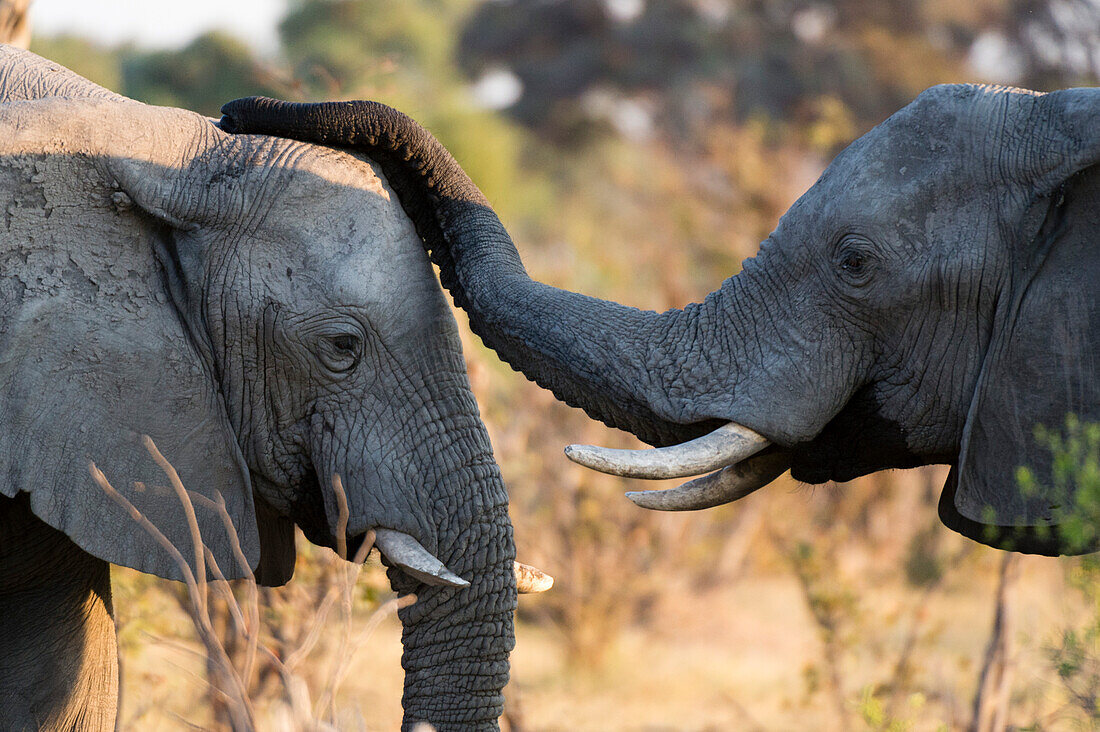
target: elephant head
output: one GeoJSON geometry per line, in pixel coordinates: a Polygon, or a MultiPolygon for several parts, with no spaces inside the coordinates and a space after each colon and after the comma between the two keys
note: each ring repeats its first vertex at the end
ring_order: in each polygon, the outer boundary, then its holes
{"type": "MultiPolygon", "coordinates": [[[[191,491],[211,499],[221,493],[246,560],[265,584],[285,583],[293,570],[293,523],[315,544],[354,546],[373,529],[395,590],[419,597],[403,610],[406,725],[427,720],[440,729],[495,728],[508,675],[517,587],[505,489],[468,383],[455,324],[416,233],[373,163],[360,155],[273,137],[230,135],[199,114],[143,105],[112,94],[30,54],[0,48],[5,103],[0,106],[0,187],[6,219],[0,234],[0,297],[5,313],[0,322],[0,447],[6,479],[0,489],[6,496],[27,493],[33,513],[97,558],[177,580],[181,572],[165,551],[98,488],[89,474],[90,460],[179,548],[192,543],[184,511],[140,441],[148,434],[191,491]],[[347,523],[343,537],[333,482],[338,475],[346,489],[347,523]]],[[[210,501],[196,501],[197,523],[216,563],[230,578],[243,575],[224,524],[210,501]]]]}
{"type": "Polygon", "coordinates": [[[948,526],[991,545],[1045,554],[1068,550],[1054,529],[1076,501],[1072,489],[1060,492],[1049,479],[1052,457],[1033,437],[1036,424],[1058,429],[1070,412],[1084,419],[1100,419],[1100,320],[1095,283],[1100,273],[1100,225],[1100,89],[1077,89],[1044,94],[1014,89],[955,85],[934,87],[844,150],[785,215],[754,257],[702,302],[661,313],[643,311],[546,286],[530,279],[507,233],[481,193],[434,138],[405,116],[375,103],[292,105],[259,98],[228,103],[223,124],[241,132],[262,131],[360,150],[378,158],[441,272],[442,282],[470,316],[472,329],[507,362],[566,402],[663,449],[635,454],[574,445],[571,458],[597,469],[639,477],[677,477],[718,470],[670,492],[632,494],[634,501],[651,508],[692,509],[732,500],[766,484],[788,468],[802,481],[847,480],[877,470],[946,462],[953,467],[939,507],[948,526]],[[1019,466],[1032,466],[1040,482],[1023,491],[1015,474],[1019,466]]]}

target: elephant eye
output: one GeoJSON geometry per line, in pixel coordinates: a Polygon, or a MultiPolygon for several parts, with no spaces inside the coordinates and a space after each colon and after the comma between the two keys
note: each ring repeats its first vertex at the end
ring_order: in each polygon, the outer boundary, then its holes
{"type": "Polygon", "coordinates": [[[326,368],[335,373],[345,373],[355,368],[359,361],[362,351],[362,341],[358,336],[348,333],[340,333],[323,339],[320,351],[320,357],[326,368]]]}
{"type": "Polygon", "coordinates": [[[869,243],[862,239],[851,238],[842,243],[837,253],[836,263],[840,274],[843,279],[854,285],[861,285],[867,283],[872,265],[873,255],[869,250],[869,243]]]}
{"type": "Polygon", "coordinates": [[[334,337],[332,341],[335,348],[339,351],[345,354],[354,354],[357,350],[357,339],[351,335],[344,334],[334,337]]]}
{"type": "Polygon", "coordinates": [[[862,253],[854,251],[850,251],[845,253],[841,261],[841,268],[851,275],[858,275],[862,273],[865,267],[866,259],[862,253]]]}

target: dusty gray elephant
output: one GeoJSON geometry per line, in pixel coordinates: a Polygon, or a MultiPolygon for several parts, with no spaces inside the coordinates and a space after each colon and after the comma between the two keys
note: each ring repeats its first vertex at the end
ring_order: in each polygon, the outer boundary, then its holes
{"type": "MultiPolygon", "coordinates": [[[[508,672],[517,586],[506,493],[467,380],[456,328],[416,232],[370,161],[354,154],[277,138],[228,135],[206,118],[180,110],[151,107],[122,98],[28,52],[0,46],[0,309],[0,457],[5,475],[0,487],[0,727],[7,729],[113,729],[117,702],[117,669],[108,562],[179,580],[182,571],[169,555],[91,480],[90,461],[186,555],[191,541],[183,508],[140,440],[149,434],[190,490],[209,499],[222,495],[245,557],[263,584],[285,583],[294,568],[293,523],[317,544],[334,546],[338,512],[331,481],[338,473],[346,487],[349,515],[345,538],[352,547],[374,528],[394,589],[420,598],[402,611],[405,725],[426,719],[440,729],[495,729],[508,672]]],[[[234,557],[231,537],[210,501],[196,501],[197,522],[217,564],[231,578],[247,574],[234,557]]]]}
{"type": "Polygon", "coordinates": [[[261,99],[236,100],[224,107],[223,127],[282,135],[360,150],[378,159],[441,271],[443,284],[469,313],[472,327],[507,363],[591,416],[664,448],[633,453],[576,445],[566,450],[574,460],[606,472],[649,478],[708,474],[672,491],[630,494],[642,506],[670,510],[703,508],[739,498],[790,469],[794,478],[813,483],[850,479],[876,470],[942,463],[953,466],[939,506],[947,526],[993,546],[1040,553],[1095,550],[1099,544],[1067,546],[1056,528],[1075,508],[1076,490],[1051,480],[1051,452],[1034,440],[1035,425],[1060,428],[1069,412],[1084,420],[1100,419],[1100,166],[1100,89],[1078,89],[1042,94],[1021,90],[962,85],[934,87],[839,154],[813,187],[792,206],[755,256],[702,302],[662,313],[644,311],[545,286],[528,278],[514,245],[484,197],[442,147],[412,120],[374,103],[294,105],[261,99]],[[1022,491],[1015,470],[1030,465],[1039,483],[1022,491]]]}

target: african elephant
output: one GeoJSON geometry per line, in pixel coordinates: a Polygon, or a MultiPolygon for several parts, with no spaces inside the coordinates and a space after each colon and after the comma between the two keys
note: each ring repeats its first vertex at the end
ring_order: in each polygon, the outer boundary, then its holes
{"type": "Polygon", "coordinates": [[[471,328],[510,365],[588,415],[663,448],[633,452],[572,445],[566,453],[588,467],[639,478],[704,476],[670,491],[627,494],[642,506],[672,510],[704,508],[744,496],[786,471],[805,482],[845,481],[877,470],[939,463],[953,466],[940,501],[940,517],[951,528],[990,546],[1047,554],[1100,549],[1100,543],[1069,547],[1057,530],[1079,499],[1072,485],[1060,491],[1051,477],[1052,456],[1033,436],[1036,424],[1059,429],[1070,412],[1085,420],[1100,419],[1100,165],[1100,89],[1074,89],[1048,93],[970,85],[935,86],[840,153],[739,271],[699,303],[657,314],[546,286],[530,279],[508,234],[479,190],[431,135],[403,115],[375,103],[296,105],[255,98],[226,104],[222,126],[241,132],[265,132],[355,149],[377,158],[441,271],[442,282],[470,316],[471,328]],[[1039,480],[1026,491],[1017,483],[1017,468],[1030,465],[1039,480]]]}
{"type": "Polygon", "coordinates": [[[214,562],[231,578],[249,574],[234,557],[233,539],[212,505],[221,495],[244,555],[261,584],[282,584],[293,572],[295,522],[315,544],[335,546],[339,512],[332,483],[338,474],[347,490],[346,538],[352,551],[374,529],[394,589],[419,599],[402,610],[405,726],[427,720],[440,729],[495,729],[508,673],[517,585],[505,489],[466,377],[456,326],[414,229],[373,164],[363,156],[279,138],[229,135],[199,114],[126,100],[32,54],[0,46],[0,186],[4,215],[0,238],[0,502],[0,725],[6,729],[113,729],[117,703],[117,673],[109,562],[178,580],[183,572],[166,551],[92,481],[90,461],[182,551],[192,545],[184,510],[142,443],[148,434],[195,495],[195,517],[214,562]]]}

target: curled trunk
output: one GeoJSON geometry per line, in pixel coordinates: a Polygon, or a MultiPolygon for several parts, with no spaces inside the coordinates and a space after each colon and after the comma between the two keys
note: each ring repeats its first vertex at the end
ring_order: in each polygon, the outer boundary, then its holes
{"type": "MultiPolygon", "coordinates": [[[[412,119],[384,105],[372,102],[294,104],[261,98],[232,101],[223,108],[222,128],[230,132],[268,134],[356,149],[377,160],[440,270],[441,282],[470,317],[471,328],[508,363],[568,403],[611,426],[629,430],[650,444],[672,444],[704,434],[723,423],[697,412],[695,404],[667,387],[686,377],[694,381],[701,375],[689,373],[679,354],[708,334],[705,323],[723,310],[721,290],[704,303],[662,313],[641,310],[543,285],[529,278],[513,242],[486,199],[444,147],[412,119]]],[[[697,384],[684,393],[698,393],[697,384]]]]}

